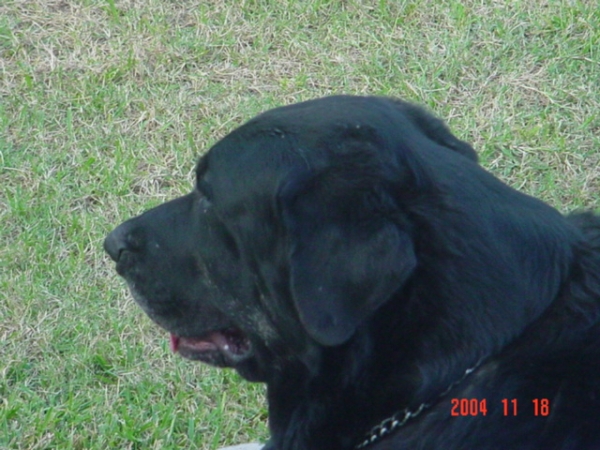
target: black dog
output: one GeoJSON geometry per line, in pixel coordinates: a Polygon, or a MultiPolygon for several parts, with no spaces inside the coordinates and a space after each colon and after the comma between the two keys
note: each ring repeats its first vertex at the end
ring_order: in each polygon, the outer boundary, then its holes
{"type": "Polygon", "coordinates": [[[258,116],[217,143],[198,163],[196,189],[121,225],[108,236],[104,245],[141,307],[156,322],[171,333],[172,348],[185,357],[236,370],[246,379],[267,383],[271,437],[265,449],[324,450],[369,449],[503,450],[600,449],[600,219],[589,212],[565,217],[543,202],[515,191],[481,168],[472,147],[453,136],[442,122],[417,107],[389,98],[336,96],[275,109],[258,116]]]}

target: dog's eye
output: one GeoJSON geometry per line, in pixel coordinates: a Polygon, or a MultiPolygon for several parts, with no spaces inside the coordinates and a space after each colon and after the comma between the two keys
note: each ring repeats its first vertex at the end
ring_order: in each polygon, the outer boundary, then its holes
{"type": "Polygon", "coordinates": [[[196,189],[201,193],[203,197],[208,198],[206,199],[211,200],[212,196],[212,191],[209,184],[204,181],[205,180],[198,178],[196,184],[196,189]]]}
{"type": "Polygon", "coordinates": [[[210,208],[211,204],[209,200],[205,195],[201,195],[198,201],[198,203],[200,210],[204,213],[210,208]]]}

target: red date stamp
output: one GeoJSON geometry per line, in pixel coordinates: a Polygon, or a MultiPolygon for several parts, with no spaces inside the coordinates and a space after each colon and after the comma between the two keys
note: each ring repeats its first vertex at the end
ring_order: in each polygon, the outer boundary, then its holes
{"type": "MultiPolygon", "coordinates": [[[[486,399],[479,399],[453,398],[451,401],[451,416],[455,417],[478,416],[486,416],[488,412],[488,403],[486,399]]],[[[533,399],[530,406],[534,416],[540,416],[547,417],[550,413],[550,400],[543,398],[539,399],[533,399]]],[[[504,416],[517,416],[519,413],[519,405],[517,399],[502,399],[501,404],[504,416]]]]}
{"type": "Polygon", "coordinates": [[[462,399],[454,398],[450,400],[452,403],[451,416],[457,417],[464,416],[487,416],[487,399],[462,399]]]}

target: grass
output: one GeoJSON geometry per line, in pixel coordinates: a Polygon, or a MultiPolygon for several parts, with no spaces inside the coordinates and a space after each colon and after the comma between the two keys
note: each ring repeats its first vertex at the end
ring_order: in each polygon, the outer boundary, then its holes
{"type": "Polygon", "coordinates": [[[0,414],[0,448],[15,449],[214,449],[226,444],[266,439],[267,428],[262,386],[244,383],[234,374],[186,362],[169,354],[165,333],[154,327],[133,303],[100,246],[105,235],[118,222],[191,189],[193,161],[217,139],[258,112],[274,106],[333,93],[384,94],[423,103],[447,121],[458,136],[473,143],[481,155],[482,164],[515,187],[545,200],[564,211],[600,207],[600,10],[591,1],[419,1],[247,0],[240,2],[188,0],[3,0],[0,4],[0,414]]]}

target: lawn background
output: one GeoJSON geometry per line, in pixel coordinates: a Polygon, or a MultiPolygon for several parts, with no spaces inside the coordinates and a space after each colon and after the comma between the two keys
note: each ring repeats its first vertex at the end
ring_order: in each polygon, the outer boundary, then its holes
{"type": "Polygon", "coordinates": [[[563,211],[600,207],[600,10],[594,1],[404,0],[400,1],[256,0],[238,1],[144,0],[0,0],[0,449],[214,449],[223,445],[267,438],[266,415],[262,386],[244,383],[237,375],[187,362],[169,353],[166,334],[151,323],[134,304],[101,247],[106,232],[126,218],[191,189],[194,160],[219,138],[257,113],[271,107],[333,93],[394,95],[423,104],[447,121],[457,136],[474,144],[484,166],[515,187],[545,200],[563,211]]]}

